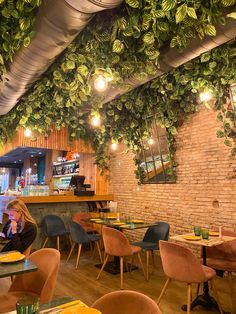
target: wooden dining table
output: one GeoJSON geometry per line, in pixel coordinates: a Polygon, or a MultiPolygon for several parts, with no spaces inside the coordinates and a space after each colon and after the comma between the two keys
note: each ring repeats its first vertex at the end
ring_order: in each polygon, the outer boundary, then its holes
{"type": "MultiPolygon", "coordinates": [[[[28,272],[32,272],[37,270],[37,266],[28,259],[23,259],[23,260],[12,262],[4,263],[0,262],[0,278],[2,278],[17,275],[28,272]]],[[[2,252],[1,251],[0,256],[2,256],[7,254],[11,252],[2,252]]]]}
{"type": "MultiPolygon", "coordinates": [[[[171,236],[170,239],[173,240],[178,241],[186,244],[198,246],[202,247],[202,257],[203,265],[207,266],[207,252],[206,248],[215,246],[220,245],[226,242],[236,240],[236,237],[228,236],[209,236],[209,239],[202,239],[194,240],[194,234],[192,233],[188,233],[186,234],[171,236]],[[190,236],[191,237],[193,237],[192,240],[188,239],[185,238],[190,236]]],[[[209,293],[209,288],[207,280],[205,283],[204,281],[203,293],[202,295],[198,295],[193,301],[191,305],[191,310],[195,307],[199,305],[203,306],[204,308],[209,309],[215,308],[219,310],[219,307],[216,301],[209,293]]],[[[186,306],[185,304],[181,309],[185,310],[186,306]]]]}

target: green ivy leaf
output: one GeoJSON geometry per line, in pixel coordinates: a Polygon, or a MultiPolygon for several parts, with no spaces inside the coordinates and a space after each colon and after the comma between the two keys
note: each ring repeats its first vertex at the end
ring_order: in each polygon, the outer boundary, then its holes
{"type": "Polygon", "coordinates": [[[204,30],[205,34],[211,36],[216,36],[216,29],[214,25],[208,24],[207,24],[204,30]]]}
{"type": "Polygon", "coordinates": [[[179,6],[176,13],[175,18],[176,18],[176,22],[177,24],[184,20],[186,16],[187,12],[187,6],[188,5],[184,4],[180,6],[179,6]]]}
{"type": "Polygon", "coordinates": [[[65,65],[66,69],[71,70],[75,68],[75,62],[70,60],[66,62],[65,65]]]}
{"type": "Polygon", "coordinates": [[[139,6],[139,0],[125,0],[125,1],[130,7],[134,8],[138,8],[139,6]]]}
{"type": "Polygon", "coordinates": [[[113,44],[112,51],[119,54],[123,52],[124,49],[124,45],[120,40],[116,39],[113,44]]]}
{"type": "Polygon", "coordinates": [[[232,12],[232,13],[227,14],[227,17],[231,18],[236,19],[236,12],[232,12]]]}
{"type": "Polygon", "coordinates": [[[169,11],[175,7],[177,3],[177,0],[163,0],[161,6],[162,4],[162,10],[165,11],[169,11]]]}
{"type": "Polygon", "coordinates": [[[23,46],[26,47],[30,44],[30,37],[26,37],[25,39],[24,37],[23,46]]]}
{"type": "Polygon", "coordinates": [[[24,126],[26,123],[28,119],[28,117],[24,116],[20,119],[19,124],[24,126]]]}
{"type": "Polygon", "coordinates": [[[197,19],[197,17],[195,9],[190,7],[187,7],[187,12],[188,16],[194,19],[197,19]]]}
{"type": "Polygon", "coordinates": [[[20,19],[19,21],[20,29],[23,31],[27,30],[30,26],[30,19],[20,19]]]}
{"type": "Polygon", "coordinates": [[[221,0],[221,3],[224,5],[222,6],[228,7],[226,6],[231,6],[235,4],[235,0],[221,0]]]}
{"type": "Polygon", "coordinates": [[[155,39],[153,33],[149,33],[151,32],[147,33],[143,36],[143,39],[144,43],[148,45],[152,45],[154,43],[155,39]]]}

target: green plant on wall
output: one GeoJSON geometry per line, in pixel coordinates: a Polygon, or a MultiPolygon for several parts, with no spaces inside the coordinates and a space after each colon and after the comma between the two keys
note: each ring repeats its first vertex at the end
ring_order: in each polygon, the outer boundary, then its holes
{"type": "MultiPolygon", "coordinates": [[[[120,8],[97,14],[90,24],[66,50],[34,86],[30,89],[17,106],[12,109],[7,115],[1,118],[0,131],[2,144],[13,135],[18,126],[28,127],[46,136],[53,128],[60,129],[67,126],[71,138],[84,138],[93,141],[97,156],[97,164],[102,168],[106,168],[108,164],[108,157],[107,148],[110,140],[123,140],[132,151],[139,151],[142,139],[148,135],[143,117],[155,113],[159,124],[167,128],[171,149],[171,156],[174,157],[176,127],[191,113],[198,109],[197,90],[211,83],[212,79],[217,80],[218,66],[221,62],[217,63],[223,55],[221,48],[209,53],[209,57],[202,57],[194,61],[130,92],[130,86],[125,82],[130,76],[141,81],[157,73],[160,50],[166,44],[180,49],[188,45],[189,41],[196,36],[215,35],[215,25],[219,23],[225,23],[222,13],[225,7],[230,7],[235,4],[234,0],[205,1],[201,0],[191,2],[171,0],[158,1],[154,0],[127,0],[120,8]],[[103,104],[103,95],[95,94],[93,87],[93,81],[99,71],[113,79],[110,85],[121,88],[127,93],[115,100],[107,104],[103,104]],[[98,129],[92,129],[89,125],[88,121],[92,112],[99,112],[102,118],[102,127],[98,129]],[[206,66],[210,72],[206,75],[206,66]],[[198,76],[202,77],[199,82],[198,76]]],[[[226,73],[232,78],[233,69],[229,63],[234,59],[228,53],[234,49],[232,45],[225,45],[225,50],[228,58],[227,69],[226,73]]],[[[219,83],[225,93],[229,80],[222,72],[227,84],[219,83]]],[[[228,119],[227,114],[223,112],[223,119],[228,119]]],[[[31,4],[38,5],[38,1],[31,1],[31,4]]],[[[217,110],[223,111],[219,104],[217,110]]],[[[223,96],[219,93],[220,99],[224,100],[223,96]]]]}
{"type": "Polygon", "coordinates": [[[7,63],[11,61],[14,54],[22,45],[26,47],[29,45],[31,37],[35,34],[32,29],[35,18],[36,9],[40,6],[42,0],[29,0],[25,1],[21,0],[13,1],[15,0],[0,0],[0,65],[0,78],[5,72],[7,63]]]}

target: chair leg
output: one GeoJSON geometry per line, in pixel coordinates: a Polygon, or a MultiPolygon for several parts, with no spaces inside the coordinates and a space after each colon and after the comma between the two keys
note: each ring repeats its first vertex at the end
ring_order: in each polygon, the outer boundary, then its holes
{"type": "Polygon", "coordinates": [[[151,250],[151,254],[152,258],[153,269],[157,268],[156,267],[155,262],[154,250],[151,250]]]}
{"type": "Polygon", "coordinates": [[[192,288],[190,283],[188,283],[187,286],[187,314],[190,314],[191,308],[192,291],[192,288]]]}
{"type": "Polygon", "coordinates": [[[121,285],[120,286],[122,290],[123,288],[123,261],[124,257],[120,256],[120,275],[121,285]]]}
{"type": "Polygon", "coordinates": [[[100,259],[101,263],[103,263],[102,255],[101,252],[100,248],[99,241],[96,241],[96,245],[100,259]]]}
{"type": "Polygon", "coordinates": [[[232,313],[235,314],[236,314],[236,309],[235,298],[234,289],[234,285],[233,281],[232,272],[228,272],[228,274],[230,282],[231,299],[232,301],[232,313]]]}
{"type": "Polygon", "coordinates": [[[148,282],[149,278],[149,261],[150,251],[148,250],[146,250],[146,279],[148,282]]]}
{"type": "Polygon", "coordinates": [[[76,270],[78,267],[80,256],[82,245],[80,242],[78,245],[78,253],[76,263],[76,270]]]}
{"type": "Polygon", "coordinates": [[[223,310],[222,310],[219,298],[218,292],[215,286],[214,279],[213,279],[210,281],[209,282],[211,286],[211,288],[213,292],[213,294],[215,297],[219,308],[220,314],[224,314],[223,310]]]}
{"type": "Polygon", "coordinates": [[[130,268],[130,272],[131,272],[133,264],[134,264],[135,255],[134,253],[131,257],[130,268]]]}
{"type": "Polygon", "coordinates": [[[108,260],[109,256],[107,253],[106,256],[105,256],[103,264],[101,269],[100,270],[98,275],[96,279],[98,280],[106,264],[108,260]]]}
{"type": "Polygon", "coordinates": [[[75,245],[75,243],[73,243],[71,247],[71,249],[67,258],[66,262],[68,262],[74,249],[75,245]]]}
{"type": "Polygon", "coordinates": [[[147,280],[145,272],[144,266],[142,262],[142,260],[140,254],[141,253],[137,253],[140,264],[145,278],[147,280]]]}
{"type": "Polygon", "coordinates": [[[57,250],[60,251],[60,238],[61,237],[57,236],[57,250]]]}
{"type": "Polygon", "coordinates": [[[42,246],[43,249],[46,245],[48,241],[48,237],[47,236],[42,246]]]}
{"type": "Polygon", "coordinates": [[[199,283],[197,284],[196,297],[199,295],[200,287],[201,284],[199,283]]]}
{"type": "Polygon", "coordinates": [[[158,296],[157,304],[159,305],[160,302],[168,286],[171,281],[170,277],[169,279],[168,277],[163,288],[161,292],[159,298],[158,296]]]}
{"type": "Polygon", "coordinates": [[[125,265],[127,273],[129,270],[129,266],[127,257],[125,257],[124,260],[125,265]]]}
{"type": "Polygon", "coordinates": [[[94,255],[95,247],[93,251],[93,249],[92,242],[90,242],[90,252],[91,250],[93,257],[94,255]]]}
{"type": "Polygon", "coordinates": [[[70,234],[68,234],[70,244],[71,248],[73,244],[73,241],[70,234]]]}

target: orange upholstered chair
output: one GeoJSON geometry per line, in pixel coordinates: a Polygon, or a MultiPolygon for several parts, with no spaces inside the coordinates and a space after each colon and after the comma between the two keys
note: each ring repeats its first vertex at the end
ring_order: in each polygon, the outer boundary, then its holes
{"type": "Polygon", "coordinates": [[[127,291],[115,291],[107,294],[98,299],[92,306],[94,308],[100,311],[104,314],[121,314],[119,313],[126,314],[162,314],[158,306],[152,299],[145,295],[139,292],[126,290],[127,291]]]}
{"type": "MultiPolygon", "coordinates": [[[[26,249],[22,254],[25,255],[26,258],[28,258],[30,254],[32,246],[32,244],[27,248],[26,249]]],[[[14,277],[14,276],[11,276],[11,280],[13,283],[14,277]]]]}
{"type": "Polygon", "coordinates": [[[87,233],[98,233],[98,231],[94,228],[92,223],[90,222],[85,221],[82,219],[87,219],[91,218],[91,214],[87,212],[81,212],[73,215],[72,220],[82,225],[82,226],[87,233]]]}
{"type": "MultiPolygon", "coordinates": [[[[236,313],[236,303],[235,305],[236,293],[234,287],[232,275],[232,272],[236,272],[236,240],[226,242],[220,245],[215,246],[211,247],[207,247],[206,253],[207,259],[207,265],[217,270],[224,271],[222,272],[227,271],[229,276],[230,284],[230,288],[232,304],[232,313],[236,313]]],[[[223,235],[228,236],[236,237],[236,232],[225,230],[223,230],[222,233],[223,235]]]]}
{"type": "Polygon", "coordinates": [[[120,231],[113,228],[103,226],[102,233],[103,238],[105,253],[105,259],[101,269],[97,277],[98,280],[108,260],[109,256],[118,256],[120,259],[120,267],[121,285],[121,289],[123,289],[123,263],[124,257],[131,256],[132,256],[137,253],[143,272],[145,277],[145,273],[143,265],[140,254],[138,254],[142,251],[140,247],[130,245],[130,244],[126,236],[121,232],[120,231]]]}
{"type": "Polygon", "coordinates": [[[46,248],[45,249],[41,249],[33,253],[29,256],[29,260],[33,262],[38,267],[37,271],[22,274],[15,277],[9,289],[8,293],[4,294],[0,296],[0,313],[3,313],[11,311],[15,309],[17,299],[22,296],[28,293],[38,296],[42,302],[46,302],[52,299],[56,282],[58,270],[60,262],[60,253],[57,249],[46,248]]]}
{"type": "Polygon", "coordinates": [[[192,293],[192,283],[200,283],[208,281],[212,279],[216,274],[215,270],[207,266],[202,265],[198,259],[191,250],[178,244],[173,243],[165,241],[159,241],[160,249],[160,253],[164,272],[168,278],[162,290],[157,302],[159,304],[171,280],[175,280],[187,283],[187,314],[191,313],[190,312],[192,293]]]}

